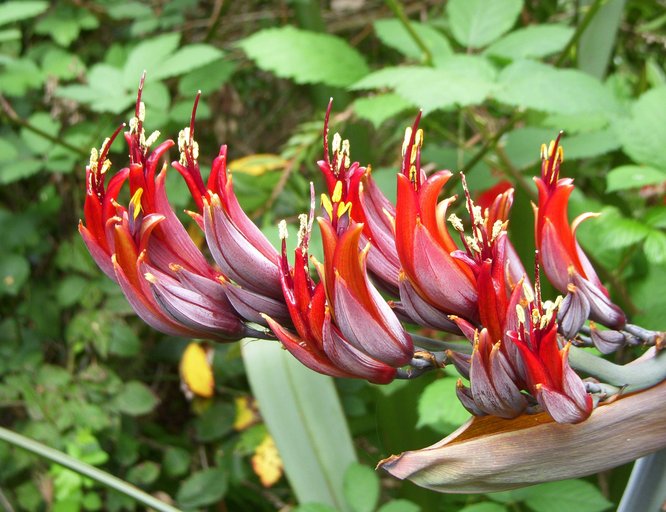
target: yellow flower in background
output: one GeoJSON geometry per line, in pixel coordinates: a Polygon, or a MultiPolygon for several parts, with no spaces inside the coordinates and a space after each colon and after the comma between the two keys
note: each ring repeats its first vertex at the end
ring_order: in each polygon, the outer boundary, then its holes
{"type": "Polygon", "coordinates": [[[254,472],[258,475],[261,482],[264,487],[270,487],[276,483],[280,478],[283,472],[283,463],[273,439],[268,433],[265,438],[257,447],[251,461],[254,472]]]}
{"type": "Polygon", "coordinates": [[[213,350],[200,344],[193,342],[188,345],[181,358],[180,365],[181,387],[189,400],[196,396],[207,398],[213,397],[214,392],[214,378],[212,367],[213,350]]]}

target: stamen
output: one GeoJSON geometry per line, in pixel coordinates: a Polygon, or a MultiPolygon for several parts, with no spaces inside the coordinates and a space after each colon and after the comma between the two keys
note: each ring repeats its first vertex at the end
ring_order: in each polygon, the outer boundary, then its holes
{"type": "Polygon", "coordinates": [[[424,134],[423,129],[418,129],[415,138],[415,144],[420,148],[422,147],[424,139],[424,134]]]}
{"type": "Polygon", "coordinates": [[[133,219],[135,222],[142,210],[141,202],[141,198],[143,193],[143,188],[138,188],[132,197],[130,201],[130,207],[133,219]]]}
{"type": "Polygon", "coordinates": [[[326,194],[321,194],[321,202],[323,207],[325,211],[328,215],[331,220],[333,219],[333,210],[331,202],[329,198],[326,194]]]}
{"type": "Polygon", "coordinates": [[[525,312],[522,306],[518,304],[516,304],[516,313],[519,323],[524,325],[526,323],[526,319],[525,312]]]}
{"type": "Polygon", "coordinates": [[[159,131],[155,131],[146,139],[145,144],[146,147],[150,147],[160,136],[161,135],[159,131]]]}
{"type": "Polygon", "coordinates": [[[298,234],[298,246],[302,247],[307,244],[309,229],[308,216],[305,214],[300,214],[298,217],[300,224],[298,234]]]}
{"type": "Polygon", "coordinates": [[[464,226],[460,218],[454,213],[453,213],[448,217],[448,221],[451,223],[455,230],[462,232],[464,231],[464,226]]]}
{"type": "Polygon", "coordinates": [[[497,238],[503,231],[504,229],[504,223],[500,220],[496,220],[492,227],[491,242],[494,242],[497,238]]]}
{"type": "Polygon", "coordinates": [[[411,138],[412,132],[412,128],[408,126],[405,130],[405,135],[403,140],[402,151],[403,158],[406,154],[411,138]]]}
{"type": "Polygon", "coordinates": [[[342,182],[338,180],[336,183],[331,199],[333,203],[337,203],[341,201],[342,197],[342,182]]]}
{"type": "Polygon", "coordinates": [[[523,293],[528,303],[530,303],[534,301],[534,295],[531,288],[527,282],[523,282],[523,293]]]}
{"type": "Polygon", "coordinates": [[[286,221],[284,219],[280,221],[278,225],[279,235],[280,240],[286,240],[288,237],[288,233],[286,221]]]}
{"type": "Polygon", "coordinates": [[[340,134],[336,132],[333,137],[332,144],[332,150],[334,155],[340,152],[341,140],[342,140],[340,134]]]}
{"type": "Polygon", "coordinates": [[[145,104],[142,100],[139,104],[138,115],[138,119],[141,123],[145,122],[145,117],[146,109],[145,104]]]}
{"type": "Polygon", "coordinates": [[[341,218],[345,213],[350,212],[352,207],[352,203],[350,202],[345,202],[347,203],[343,203],[339,204],[338,208],[337,213],[338,218],[341,218]]]}

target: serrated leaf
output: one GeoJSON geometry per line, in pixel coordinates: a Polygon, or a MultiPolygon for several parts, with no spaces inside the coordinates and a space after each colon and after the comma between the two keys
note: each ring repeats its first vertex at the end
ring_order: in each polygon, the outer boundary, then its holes
{"type": "Polygon", "coordinates": [[[566,480],[546,483],[527,488],[522,493],[524,502],[535,512],[560,512],[565,509],[569,512],[601,512],[609,509],[613,505],[603,495],[597,487],[588,482],[581,480],[566,480]]]}
{"type": "Polygon", "coordinates": [[[7,162],[0,166],[0,184],[5,184],[14,182],[31,176],[39,172],[44,167],[44,161],[33,158],[26,158],[11,162],[7,162]]]}
{"type": "Polygon", "coordinates": [[[610,92],[596,79],[580,71],[569,69],[559,69],[546,64],[526,60],[515,62],[505,68],[500,74],[497,88],[494,95],[497,100],[512,106],[532,109],[545,112],[568,114],[593,113],[617,113],[618,107],[610,92]]]}
{"type": "Polygon", "coordinates": [[[17,97],[24,96],[28,90],[34,89],[40,87],[44,81],[44,76],[33,60],[26,58],[9,61],[5,64],[4,68],[0,74],[0,92],[17,97]]]}
{"type": "MultiPolygon", "coordinates": [[[[43,155],[55,144],[50,140],[33,131],[22,127],[20,135],[25,144],[32,154],[39,157],[43,155]]],[[[47,112],[38,112],[27,118],[30,125],[35,127],[46,134],[56,138],[60,129],[60,123],[52,118],[47,112]]]]}
{"type": "Polygon", "coordinates": [[[623,217],[616,209],[607,208],[598,219],[588,221],[597,225],[606,248],[617,249],[621,249],[632,245],[642,241],[650,232],[650,228],[636,220],[623,217]]]}
{"type": "Polygon", "coordinates": [[[157,405],[159,401],[150,388],[141,382],[137,381],[131,381],[125,384],[121,392],[116,396],[115,403],[118,410],[131,416],[139,416],[151,412],[157,405]]]}
{"type": "Polygon", "coordinates": [[[346,471],[344,477],[344,492],[347,502],[351,507],[354,512],[373,512],[377,504],[379,497],[379,479],[375,471],[368,467],[358,463],[352,463],[346,471]]]}
{"type": "Polygon", "coordinates": [[[81,74],[85,71],[85,67],[77,55],[68,52],[60,48],[54,47],[45,53],[41,60],[42,70],[46,76],[54,76],[65,80],[72,79],[81,74]]]}
{"type": "Polygon", "coordinates": [[[219,59],[189,72],[182,77],[178,84],[178,90],[180,94],[187,96],[193,96],[200,89],[204,96],[219,90],[224,83],[230,78],[236,69],[236,64],[230,61],[219,59]]]}
{"type": "Polygon", "coordinates": [[[472,48],[482,48],[495,40],[513,27],[523,6],[522,0],[451,0],[446,4],[446,9],[452,34],[461,45],[472,48]]]}
{"type": "Polygon", "coordinates": [[[158,74],[162,63],[170,57],[177,49],[180,39],[180,33],[172,33],[155,37],[144,41],[140,43],[129,53],[123,69],[123,86],[130,88],[136,87],[143,72],[146,71],[148,80],[155,74],[158,74]]]}
{"type": "Polygon", "coordinates": [[[411,107],[412,104],[397,94],[387,93],[357,99],[353,105],[354,111],[358,117],[369,121],[377,128],[386,120],[411,107]]]}
{"type": "Polygon", "coordinates": [[[7,29],[5,30],[0,30],[0,43],[17,40],[21,38],[21,31],[18,29],[7,29]]]}
{"type": "Polygon", "coordinates": [[[607,175],[606,179],[607,183],[607,192],[614,192],[619,190],[623,190],[664,183],[666,180],[666,172],[650,166],[624,165],[611,170],[607,175]]]}
{"type": "Polygon", "coordinates": [[[457,377],[447,376],[428,385],[420,397],[418,407],[419,419],[416,427],[428,426],[442,433],[449,433],[469,419],[470,414],[462,405],[459,401],[456,394],[456,387],[457,377]]]}
{"type": "Polygon", "coordinates": [[[130,482],[138,486],[146,486],[152,484],[159,476],[161,468],[158,464],[152,461],[144,461],[130,468],[125,479],[130,482]]]}
{"type": "Polygon", "coordinates": [[[561,142],[565,152],[565,158],[574,159],[591,158],[609,153],[620,148],[620,143],[616,134],[612,129],[609,128],[604,130],[585,133],[580,133],[570,136],[565,135],[561,142]]]}
{"type": "Polygon", "coordinates": [[[15,254],[10,254],[0,253],[0,296],[5,295],[16,296],[25,282],[26,282],[30,272],[30,265],[25,257],[15,254]]]}
{"type": "Polygon", "coordinates": [[[186,509],[192,509],[214,504],[221,500],[227,492],[228,484],[228,473],[217,468],[213,468],[194,473],[184,481],[178,491],[176,498],[181,508],[186,509]]]}
{"type": "MultiPolygon", "coordinates": [[[[423,60],[423,51],[414,40],[402,23],[398,19],[391,18],[389,19],[377,20],[373,24],[376,35],[384,44],[398,51],[407,57],[421,61],[423,60]]],[[[417,33],[422,41],[429,50],[435,63],[441,59],[452,54],[452,50],[449,42],[443,34],[433,27],[427,24],[413,21],[409,23],[417,33]]]]}
{"type": "Polygon", "coordinates": [[[184,474],[188,471],[191,459],[191,453],[184,449],[171,446],[164,452],[163,461],[163,467],[168,476],[175,477],[180,476],[184,474]]]}
{"type": "Polygon", "coordinates": [[[228,433],[232,430],[235,417],[235,408],[231,404],[225,403],[217,403],[205,410],[201,415],[194,423],[196,436],[198,440],[205,443],[213,441],[220,438],[228,433]]]}
{"type": "Polygon", "coordinates": [[[631,115],[629,119],[619,118],[614,126],[622,143],[624,152],[637,162],[663,169],[666,169],[666,152],[664,152],[664,140],[666,140],[666,125],[663,121],[666,117],[666,85],[644,93],[631,108],[631,115]]]}
{"type": "Polygon", "coordinates": [[[666,228],[666,205],[660,205],[649,209],[643,216],[643,221],[648,225],[654,228],[666,228]]]}
{"type": "Polygon", "coordinates": [[[401,67],[388,67],[369,75],[354,85],[352,89],[369,89],[389,87],[402,97],[423,110],[426,114],[440,108],[449,108],[455,105],[464,106],[482,103],[493,89],[496,72],[494,68],[485,58],[478,56],[455,55],[444,59],[437,68],[409,66],[401,67]]]}
{"type": "Polygon", "coordinates": [[[564,48],[574,32],[574,28],[558,24],[539,24],[515,30],[490,45],[484,52],[485,54],[514,60],[545,57],[559,52],[564,48]]]}
{"type": "Polygon", "coordinates": [[[316,33],[287,26],[280,28],[273,28],[262,30],[237,43],[260,68],[272,72],[280,77],[291,79],[300,84],[313,83],[322,83],[332,86],[345,87],[357,81],[368,73],[368,67],[362,55],[342,39],[332,35],[316,33]]]}
{"type": "Polygon", "coordinates": [[[666,235],[661,231],[655,230],[651,230],[645,239],[643,248],[645,256],[648,260],[656,265],[663,265],[666,261],[666,235]]]}
{"type": "Polygon", "coordinates": [[[0,6],[0,25],[2,25],[30,18],[37,16],[47,10],[49,6],[49,2],[43,1],[9,1],[0,6]]]}
{"type": "Polygon", "coordinates": [[[181,75],[210,63],[219,59],[224,55],[222,51],[210,45],[204,44],[193,44],[181,48],[159,65],[151,75],[152,79],[158,80],[175,76],[181,75]]]}

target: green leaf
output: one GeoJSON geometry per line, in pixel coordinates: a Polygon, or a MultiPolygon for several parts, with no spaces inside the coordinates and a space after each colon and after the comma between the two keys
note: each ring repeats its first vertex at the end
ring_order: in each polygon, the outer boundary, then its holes
{"type": "Polygon", "coordinates": [[[257,399],[261,413],[282,457],[286,474],[299,503],[315,502],[329,505],[342,512],[348,510],[343,491],[343,479],[345,471],[350,464],[356,461],[353,445],[342,409],[332,379],[309,370],[274,342],[250,341],[241,346],[252,393],[257,399]]]}
{"type": "Polygon", "coordinates": [[[466,506],[458,512],[508,512],[508,509],[503,505],[497,503],[489,502],[483,502],[466,506]]]}
{"type": "Polygon", "coordinates": [[[130,381],[124,385],[123,389],[116,397],[115,404],[119,411],[132,416],[140,416],[151,412],[157,405],[159,401],[158,399],[148,386],[138,381],[130,381]]]}
{"type": "Polygon", "coordinates": [[[606,154],[620,148],[620,143],[615,132],[610,128],[604,130],[586,133],[581,133],[570,136],[565,135],[562,140],[562,145],[565,152],[565,158],[570,159],[575,159],[590,158],[606,154]]]}
{"type": "Polygon", "coordinates": [[[4,93],[10,96],[20,97],[25,95],[28,90],[35,89],[41,86],[44,81],[44,76],[33,60],[26,58],[11,61],[6,64],[0,75],[0,93],[4,93]]]}
{"type": "Polygon", "coordinates": [[[346,471],[344,477],[344,492],[347,502],[351,507],[354,512],[373,512],[379,499],[379,479],[375,471],[368,467],[358,463],[352,463],[346,471]]]}
{"type": "Polygon", "coordinates": [[[380,94],[372,96],[360,98],[354,101],[353,107],[355,112],[358,117],[369,121],[377,128],[388,119],[411,107],[411,103],[407,101],[397,94],[388,93],[386,94],[380,94]]]}
{"type": "Polygon", "coordinates": [[[666,179],[666,172],[649,166],[629,165],[624,165],[610,170],[606,177],[607,183],[607,192],[614,192],[616,191],[642,187],[646,185],[654,185],[663,183],[666,179]]]}
{"type": "MultiPolygon", "coordinates": [[[[384,44],[398,51],[407,57],[419,61],[423,61],[423,52],[400,21],[393,18],[378,20],[373,23],[374,29],[377,36],[384,44]]],[[[434,63],[442,58],[450,55],[453,53],[449,42],[442,33],[430,25],[423,23],[412,21],[409,23],[417,33],[425,45],[430,50],[434,63]]]]}
{"type": "Polygon", "coordinates": [[[160,65],[150,77],[157,80],[171,77],[181,75],[217,60],[224,56],[222,51],[210,45],[204,44],[193,44],[181,48],[174,54],[169,57],[163,62],[160,65]]]}
{"type": "Polygon", "coordinates": [[[5,295],[16,296],[27,280],[30,273],[30,266],[28,261],[25,257],[15,254],[0,253],[0,296],[5,295]]]}
{"type": "MultiPolygon", "coordinates": [[[[32,154],[38,156],[43,156],[52,147],[54,143],[31,130],[22,127],[20,136],[32,154]]],[[[47,112],[37,112],[27,119],[28,123],[38,129],[50,136],[56,137],[60,130],[60,123],[52,118],[47,112]]]]}
{"type": "Polygon", "coordinates": [[[177,477],[187,473],[190,466],[191,458],[191,454],[185,449],[174,447],[170,447],[164,452],[163,461],[164,470],[169,477],[177,477]]]}
{"type": "Polygon", "coordinates": [[[458,399],[456,393],[456,387],[457,377],[447,376],[428,385],[420,397],[418,405],[419,421],[418,419],[417,427],[429,426],[441,433],[450,433],[469,419],[470,414],[462,405],[458,399]]]}
{"type": "Polygon", "coordinates": [[[4,30],[0,30],[0,43],[3,43],[20,39],[21,37],[21,31],[18,29],[6,29],[4,30]]]}
{"type": "Polygon", "coordinates": [[[109,344],[109,353],[115,355],[123,357],[130,357],[138,355],[141,349],[141,342],[140,340],[132,328],[123,321],[117,319],[111,323],[111,328],[109,344]]]}
{"type": "Polygon", "coordinates": [[[633,301],[639,309],[639,313],[631,319],[634,323],[648,329],[663,330],[664,322],[664,311],[666,311],[666,294],[662,292],[666,287],[666,273],[663,266],[653,265],[649,265],[648,270],[644,277],[639,280],[633,280],[628,282],[630,293],[633,301]]]}
{"type": "Polygon", "coordinates": [[[255,63],[260,68],[272,72],[281,78],[289,78],[300,84],[313,83],[321,83],[332,86],[345,87],[357,81],[368,73],[368,67],[362,55],[342,39],[332,35],[316,33],[287,26],[280,28],[273,28],[262,30],[242,40],[238,44],[255,63]]]}
{"type": "Polygon", "coordinates": [[[578,46],[576,54],[579,69],[600,79],[604,78],[611,58],[614,52],[617,33],[624,14],[625,0],[610,0],[603,3],[600,8],[582,34],[578,46]]]}
{"type": "Polygon", "coordinates": [[[66,277],[58,283],[56,290],[56,299],[58,303],[62,308],[66,308],[76,304],[84,293],[87,280],[80,276],[72,275],[66,277]]]}
{"type": "Polygon", "coordinates": [[[42,70],[45,75],[52,76],[67,80],[72,79],[81,74],[85,71],[85,67],[77,55],[68,52],[60,48],[54,47],[45,53],[41,60],[42,70]]]}
{"type": "Polygon", "coordinates": [[[666,234],[661,231],[656,230],[652,230],[645,239],[643,250],[645,255],[648,260],[656,265],[661,265],[666,263],[666,234]]]}
{"type": "Polygon", "coordinates": [[[153,74],[158,75],[163,62],[169,58],[175,52],[178,47],[180,39],[180,33],[172,33],[155,37],[144,41],[140,43],[129,53],[122,72],[122,84],[126,87],[132,89],[136,88],[143,72],[146,71],[148,82],[153,76],[153,74]]]}
{"type": "Polygon", "coordinates": [[[145,461],[130,468],[126,477],[127,481],[141,487],[150,485],[156,481],[159,476],[161,468],[158,464],[152,461],[145,461]]]}
{"type": "Polygon", "coordinates": [[[633,245],[643,240],[650,232],[650,228],[636,220],[623,217],[615,208],[605,208],[599,218],[590,220],[589,223],[598,226],[605,248],[620,249],[633,245]]]}
{"type": "Polygon", "coordinates": [[[495,42],[485,50],[485,54],[513,60],[532,58],[542,58],[559,52],[564,48],[574,32],[574,28],[558,24],[533,25],[513,31],[495,42]]]}
{"type": "Polygon", "coordinates": [[[319,503],[307,503],[300,505],[293,510],[293,512],[337,512],[337,510],[331,506],[319,503]]]}
{"type": "Polygon", "coordinates": [[[666,117],[666,85],[644,93],[633,106],[631,110],[631,115],[629,119],[619,118],[614,126],[622,143],[624,152],[637,162],[666,170],[666,153],[664,149],[664,140],[666,140],[666,123],[663,122],[666,117]]]}
{"type": "Polygon", "coordinates": [[[440,108],[448,108],[458,105],[463,106],[481,104],[492,90],[496,73],[494,68],[485,58],[478,56],[455,55],[444,59],[437,68],[408,66],[402,67],[388,67],[373,73],[353,85],[353,89],[369,89],[390,87],[398,94],[423,110],[426,114],[440,108]]]}
{"type": "Polygon", "coordinates": [[[205,443],[213,441],[220,438],[232,430],[235,417],[235,409],[233,405],[226,403],[217,403],[205,410],[201,416],[195,422],[195,426],[196,436],[198,440],[205,443]]]}
{"type": "Polygon", "coordinates": [[[397,499],[399,500],[394,500],[386,504],[379,508],[378,512],[420,512],[421,508],[417,505],[409,501],[401,499],[397,499]]]}
{"type": "Polygon", "coordinates": [[[18,21],[35,17],[47,10],[49,6],[49,2],[43,1],[9,1],[0,6],[0,25],[2,25],[18,21]]]}
{"type": "Polygon", "coordinates": [[[565,480],[563,481],[545,483],[524,489],[521,494],[525,503],[535,512],[560,512],[564,509],[568,512],[601,512],[608,509],[613,505],[603,495],[597,487],[583,480],[565,480]]]}
{"type": "Polygon", "coordinates": [[[236,63],[229,61],[220,59],[188,72],[182,77],[178,84],[178,89],[179,93],[187,97],[193,97],[199,89],[204,96],[219,90],[224,83],[231,77],[236,69],[236,63]]]}
{"type": "Polygon", "coordinates": [[[445,7],[449,20],[449,26],[454,37],[461,45],[472,48],[482,48],[495,40],[513,27],[523,6],[522,0],[450,0],[445,7]]]}
{"type": "Polygon", "coordinates": [[[526,60],[514,62],[503,70],[500,74],[495,96],[498,101],[517,107],[528,108],[540,111],[565,114],[596,113],[617,113],[618,107],[610,92],[596,79],[582,72],[570,69],[559,69],[546,64],[526,60]]]}
{"type": "Polygon", "coordinates": [[[192,509],[214,504],[221,500],[227,492],[228,484],[228,473],[217,468],[213,468],[194,473],[184,481],[178,491],[176,498],[181,508],[186,509],[192,509]]]}
{"type": "Polygon", "coordinates": [[[650,208],[643,216],[643,221],[648,225],[654,228],[666,228],[666,205],[661,205],[650,208]]]}

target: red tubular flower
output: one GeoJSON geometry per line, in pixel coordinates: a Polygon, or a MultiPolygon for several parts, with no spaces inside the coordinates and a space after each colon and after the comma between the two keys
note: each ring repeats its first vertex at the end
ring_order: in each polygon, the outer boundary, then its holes
{"type": "Polygon", "coordinates": [[[474,275],[466,264],[452,257],[451,253],[458,248],[448,233],[445,221],[447,205],[456,198],[449,198],[438,203],[438,195],[452,174],[448,171],[440,171],[426,178],[420,166],[420,153],[423,139],[422,130],[418,130],[418,117],[413,128],[407,130],[403,150],[403,161],[401,172],[398,176],[395,224],[396,248],[402,267],[400,289],[401,299],[409,316],[421,317],[432,327],[450,330],[447,314],[454,314],[474,321],[478,320],[477,297],[474,275]]]}
{"type": "Polygon", "coordinates": [[[590,262],[575,239],[575,232],[578,225],[593,214],[584,214],[575,219],[570,227],[567,216],[569,197],[574,187],[572,178],[559,178],[560,166],[563,160],[563,151],[559,144],[560,135],[548,148],[542,145],[542,159],[541,178],[535,178],[539,193],[539,205],[535,208],[535,237],[541,264],[547,277],[560,292],[567,294],[560,311],[563,334],[568,338],[573,338],[588,317],[612,328],[619,329],[625,325],[626,317],[620,308],[611,302],[608,292],[597,276],[590,262]]]}
{"type": "Polygon", "coordinates": [[[528,303],[526,316],[522,307],[517,308],[519,319],[519,328],[509,334],[520,351],[524,365],[527,388],[545,411],[547,411],[557,423],[578,423],[588,418],[592,412],[593,404],[591,395],[587,393],[581,379],[571,368],[568,362],[569,344],[560,350],[558,343],[556,316],[559,303],[541,304],[537,286],[537,299],[528,303]]]}
{"type": "Polygon", "coordinates": [[[290,269],[286,257],[285,228],[282,229],[283,243],[282,266],[282,288],[297,335],[290,332],[273,319],[267,318],[269,325],[288,350],[305,365],[319,372],[334,376],[359,377],[378,383],[388,383],[394,378],[397,368],[410,362],[414,352],[412,341],[389,306],[370,282],[366,273],[366,262],[369,246],[359,252],[359,243],[364,226],[351,220],[349,214],[351,203],[344,200],[342,182],[338,181],[331,199],[323,195],[324,217],[318,219],[324,246],[324,264],[316,263],[321,281],[316,285],[309,276],[307,261],[307,249],[312,221],[312,211],[309,220],[302,215],[299,243],[296,249],[294,267],[290,269]]]}
{"type": "Polygon", "coordinates": [[[99,152],[93,149],[87,170],[87,191],[84,212],[86,225],[79,223],[79,230],[93,258],[106,274],[119,283],[126,297],[138,315],[151,326],[167,334],[223,340],[234,340],[261,333],[248,327],[231,306],[227,293],[228,285],[224,277],[209,264],[191,239],[168,203],[165,189],[166,165],[157,175],[157,165],[168,149],[173,146],[173,141],[166,141],[151,151],[150,147],[159,134],[157,132],[146,139],[143,127],[145,109],[141,100],[140,86],[134,118],[130,122],[130,130],[124,134],[129,147],[130,165],[113,176],[106,187],[105,180],[111,164],[107,157],[110,145],[121,129],[104,143],[99,152]],[[129,181],[131,200],[127,209],[117,203],[117,197],[125,181],[129,181]]]}

